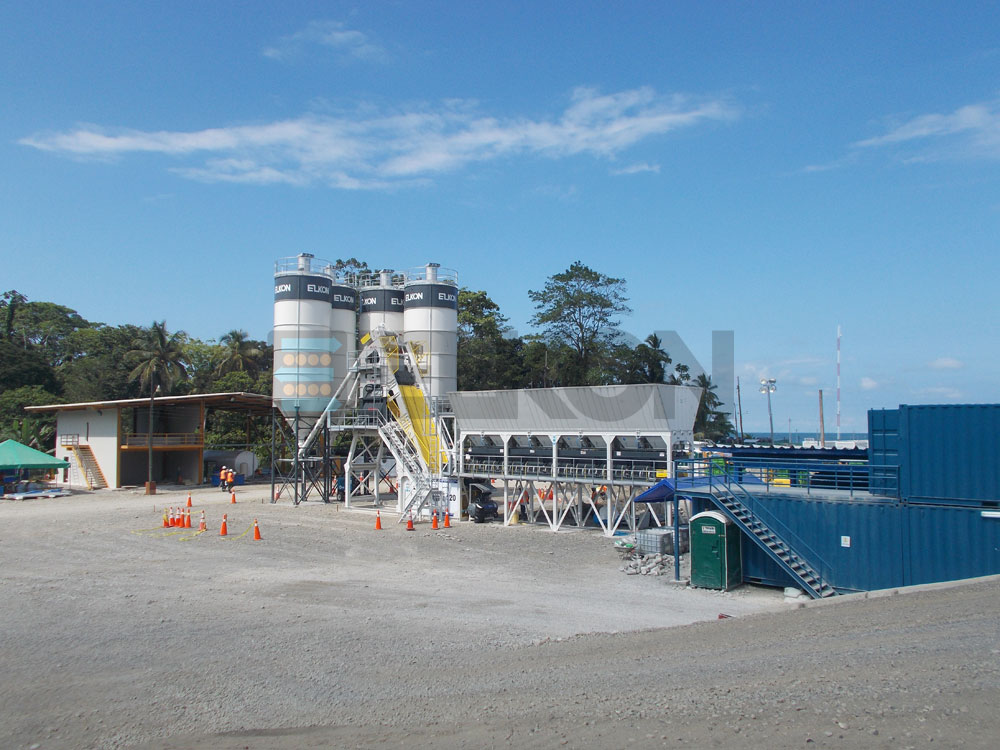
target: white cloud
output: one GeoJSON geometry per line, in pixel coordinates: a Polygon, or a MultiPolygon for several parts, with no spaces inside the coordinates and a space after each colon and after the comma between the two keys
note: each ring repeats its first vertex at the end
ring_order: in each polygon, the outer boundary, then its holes
{"type": "Polygon", "coordinates": [[[937,151],[923,153],[910,160],[928,160],[949,156],[977,157],[995,159],[1000,158],[1000,100],[967,105],[945,114],[933,113],[916,116],[898,125],[885,134],[857,142],[855,147],[868,148],[885,147],[904,144],[932,145],[937,151]]]}
{"type": "Polygon", "coordinates": [[[618,169],[612,170],[611,175],[618,176],[630,175],[649,172],[658,174],[660,171],[660,165],[656,164],[649,164],[644,162],[640,162],[618,169]]]}
{"type": "Polygon", "coordinates": [[[953,387],[948,387],[942,386],[940,387],[926,387],[915,392],[919,395],[926,397],[941,398],[949,400],[957,400],[963,398],[963,393],[959,390],[953,387]]]}
{"type": "Polygon", "coordinates": [[[362,32],[347,28],[340,21],[318,20],[311,22],[302,30],[280,38],[275,44],[262,50],[265,57],[281,61],[299,57],[311,46],[322,46],[333,50],[339,54],[342,59],[370,62],[386,62],[390,59],[387,52],[362,32]]]}
{"type": "Polygon", "coordinates": [[[860,387],[864,390],[873,390],[879,387],[878,382],[871,378],[867,377],[862,377],[860,383],[860,387]]]}
{"type": "Polygon", "coordinates": [[[947,370],[960,369],[964,367],[964,363],[957,359],[950,357],[940,357],[928,363],[929,368],[937,370],[947,370]]]}
{"type": "Polygon", "coordinates": [[[262,124],[212,128],[196,131],[146,131],[85,125],[63,132],[34,134],[19,141],[22,145],[79,158],[115,158],[131,153],[155,153],[182,160],[204,155],[202,163],[177,165],[171,170],[182,176],[208,182],[239,182],[253,184],[327,185],[347,189],[400,187],[425,182],[433,174],[460,169],[468,164],[519,155],[553,158],[581,155],[610,159],[642,140],[682,128],[738,117],[738,112],[724,101],[658,95],[653,89],[643,88],[603,95],[590,88],[578,88],[563,112],[549,119],[498,118],[479,113],[473,103],[457,101],[407,111],[380,113],[367,108],[357,112],[328,115],[307,115],[294,119],[262,124]]]}

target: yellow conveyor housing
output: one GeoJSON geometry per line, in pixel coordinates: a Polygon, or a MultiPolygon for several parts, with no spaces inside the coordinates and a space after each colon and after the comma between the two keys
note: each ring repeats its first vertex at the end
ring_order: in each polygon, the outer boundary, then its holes
{"type": "Polygon", "coordinates": [[[399,390],[404,402],[406,413],[409,418],[409,430],[429,469],[434,472],[439,472],[447,460],[447,454],[444,449],[434,421],[428,409],[428,405],[423,393],[418,387],[410,385],[399,385],[399,390]]]}

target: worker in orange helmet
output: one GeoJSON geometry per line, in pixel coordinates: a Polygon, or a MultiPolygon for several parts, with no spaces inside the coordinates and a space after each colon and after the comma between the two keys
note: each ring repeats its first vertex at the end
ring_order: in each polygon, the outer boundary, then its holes
{"type": "Polygon", "coordinates": [[[229,468],[227,472],[227,480],[228,488],[231,492],[235,484],[235,473],[232,468],[229,468]]]}
{"type": "Polygon", "coordinates": [[[219,485],[221,490],[224,491],[227,489],[227,474],[228,476],[227,467],[223,464],[219,473],[219,485]]]}

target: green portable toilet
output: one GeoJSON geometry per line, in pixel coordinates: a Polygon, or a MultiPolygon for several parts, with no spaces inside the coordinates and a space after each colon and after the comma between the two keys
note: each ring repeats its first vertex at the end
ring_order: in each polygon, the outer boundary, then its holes
{"type": "Polygon", "coordinates": [[[715,589],[728,590],[742,583],[740,532],[737,526],[720,512],[710,510],[692,516],[689,523],[691,566],[690,582],[692,586],[715,589]]]}

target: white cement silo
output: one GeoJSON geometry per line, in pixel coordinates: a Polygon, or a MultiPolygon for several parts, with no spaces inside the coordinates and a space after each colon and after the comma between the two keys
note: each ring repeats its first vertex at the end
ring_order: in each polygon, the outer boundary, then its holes
{"type": "Polygon", "coordinates": [[[406,275],[403,318],[404,340],[412,345],[416,354],[421,374],[429,399],[445,399],[448,393],[457,389],[457,273],[433,263],[408,271],[406,275]]]}
{"type": "Polygon", "coordinates": [[[355,311],[356,294],[352,288],[336,284],[327,262],[315,259],[311,254],[303,253],[296,257],[277,260],[275,268],[273,403],[292,426],[298,420],[300,438],[314,424],[347,374],[348,357],[353,347],[356,316],[355,311]]]}
{"type": "Polygon", "coordinates": [[[404,292],[400,285],[394,283],[392,271],[383,271],[366,280],[360,291],[360,312],[358,320],[358,335],[373,334],[381,327],[388,334],[402,334],[404,330],[404,292]]]}

